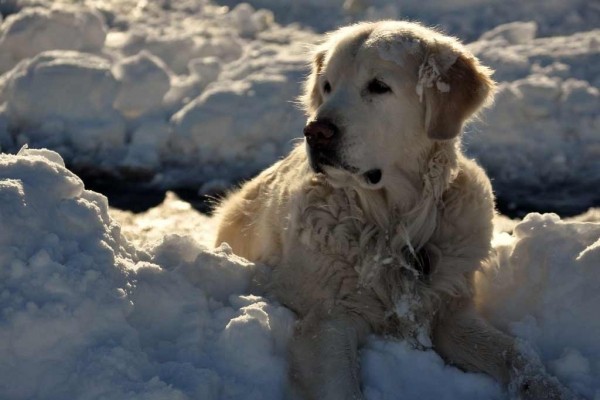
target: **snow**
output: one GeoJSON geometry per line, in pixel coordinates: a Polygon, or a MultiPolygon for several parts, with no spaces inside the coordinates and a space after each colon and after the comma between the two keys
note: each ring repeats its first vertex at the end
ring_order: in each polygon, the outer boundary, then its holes
{"type": "Polygon", "coordinates": [[[0,101],[5,102],[9,129],[15,136],[15,141],[21,144],[34,143],[40,146],[55,147],[82,163],[91,163],[101,156],[110,159],[125,145],[125,127],[124,118],[112,107],[118,92],[118,84],[110,71],[110,64],[102,58],[73,51],[58,51],[54,50],[41,53],[30,59],[24,60],[5,76],[5,83],[0,90],[0,101]]]}
{"type": "MultiPolygon", "coordinates": [[[[584,0],[485,1],[457,0],[442,2],[366,0],[249,0],[249,4],[231,0],[137,1],[11,0],[0,4],[0,150],[10,154],[0,154],[0,399],[283,399],[287,376],[287,343],[294,328],[294,314],[264,294],[253,278],[269,270],[234,256],[226,245],[212,250],[215,222],[169,192],[162,204],[138,215],[109,208],[105,196],[85,189],[78,175],[118,177],[134,187],[166,189],[184,187],[208,194],[249,177],[284,155],[301,134],[306,118],[294,103],[308,70],[307,48],[322,39],[322,32],[356,20],[403,17],[437,25],[462,38],[483,63],[494,68],[499,89],[494,106],[466,129],[465,150],[486,168],[505,208],[547,210],[573,214],[599,205],[600,163],[600,17],[595,3],[584,0]]],[[[548,370],[582,397],[600,400],[600,211],[596,208],[574,219],[533,213],[520,220],[497,217],[493,261],[478,277],[478,305],[491,322],[525,341],[538,353],[548,370]]],[[[506,394],[496,382],[483,375],[466,373],[446,364],[435,352],[418,350],[392,338],[372,337],[362,351],[361,374],[368,399],[506,399],[506,394]]]]}
{"type": "Polygon", "coordinates": [[[286,370],[283,352],[293,324],[292,312],[249,292],[250,279],[255,266],[235,256],[226,246],[210,251],[188,236],[168,235],[145,249],[136,248],[121,233],[121,228],[109,215],[107,198],[85,189],[81,180],[65,168],[59,154],[50,151],[24,149],[17,155],[0,155],[0,322],[0,397],[14,399],[102,398],[161,399],[255,399],[280,398],[286,370]]]}
{"type": "Polygon", "coordinates": [[[563,222],[556,214],[532,214],[528,215],[522,222],[515,226],[513,237],[504,236],[495,246],[499,264],[493,265],[480,276],[480,300],[484,314],[499,327],[503,328],[533,344],[552,373],[588,398],[600,395],[600,365],[597,361],[600,330],[600,223],[563,222]],[[585,325],[585,334],[579,330],[585,325]]]}
{"type": "MultiPolygon", "coordinates": [[[[307,48],[322,39],[320,32],[359,19],[407,17],[438,25],[466,40],[483,62],[494,68],[499,90],[495,106],[467,129],[466,150],[481,162],[493,179],[504,208],[559,211],[574,214],[600,202],[594,187],[600,182],[599,90],[600,18],[590,2],[580,1],[485,2],[480,0],[456,0],[435,5],[409,0],[400,5],[380,0],[277,1],[253,0],[248,3],[223,0],[224,7],[209,0],[161,1],[43,1],[16,0],[3,8],[7,17],[0,27],[0,146],[13,154],[24,144],[58,150],[70,167],[84,176],[109,176],[156,188],[198,187],[216,182],[228,186],[252,176],[286,154],[300,135],[306,118],[294,103],[307,72],[307,48]]],[[[450,90],[443,82],[437,81],[439,90],[450,90]]]]}
{"type": "Polygon", "coordinates": [[[69,50],[94,53],[100,51],[104,44],[106,33],[106,27],[100,14],[96,10],[65,7],[50,9],[39,7],[24,8],[20,13],[9,15],[0,28],[0,73],[4,73],[16,65],[21,60],[32,57],[46,50],[69,50]]]}
{"type": "MultiPolygon", "coordinates": [[[[267,297],[253,281],[254,275],[268,273],[265,268],[235,256],[227,245],[209,251],[215,221],[193,210],[190,205],[169,194],[162,205],[138,215],[109,209],[106,197],[85,189],[82,181],[65,167],[61,156],[50,150],[22,149],[18,155],[0,154],[0,390],[1,398],[20,399],[98,398],[111,399],[281,399],[286,386],[287,346],[295,321],[293,313],[267,297]]],[[[479,306],[493,323],[528,342],[538,351],[549,370],[578,393],[592,399],[600,397],[600,270],[600,222],[567,222],[552,214],[532,214],[514,226],[514,235],[498,233],[495,240],[496,260],[479,278],[479,306]]],[[[361,352],[361,373],[368,399],[505,399],[507,394],[491,377],[464,372],[446,364],[435,352],[415,350],[406,342],[373,336],[361,352]]],[[[594,220],[595,210],[583,218],[594,220]]]]}
{"type": "Polygon", "coordinates": [[[162,101],[170,86],[170,75],[166,66],[162,60],[145,50],[141,50],[137,55],[124,58],[115,63],[113,70],[114,77],[121,83],[117,97],[114,102],[114,107],[125,116],[132,119],[144,114],[158,109],[162,105],[162,101]]]}
{"type": "Polygon", "coordinates": [[[496,193],[522,206],[526,204],[532,209],[563,210],[570,213],[569,208],[583,210],[588,206],[600,202],[595,188],[600,181],[600,113],[600,92],[598,88],[600,82],[598,30],[579,33],[566,37],[534,38],[535,23],[514,23],[499,27],[487,33],[469,46],[485,63],[495,69],[494,77],[500,81],[495,105],[487,111],[481,122],[473,125],[467,137],[467,151],[478,159],[493,177],[496,193]]]}

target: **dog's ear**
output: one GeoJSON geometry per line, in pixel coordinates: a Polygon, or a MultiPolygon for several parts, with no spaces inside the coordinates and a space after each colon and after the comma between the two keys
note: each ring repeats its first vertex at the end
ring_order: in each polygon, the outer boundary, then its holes
{"type": "Polygon", "coordinates": [[[453,43],[442,44],[438,42],[427,51],[425,58],[419,69],[419,79],[417,87],[417,91],[425,106],[425,128],[429,138],[437,140],[448,140],[456,137],[462,132],[464,123],[485,105],[491,104],[495,88],[495,83],[491,78],[492,71],[488,68],[481,65],[477,59],[460,45],[453,43]]]}
{"type": "Polygon", "coordinates": [[[303,86],[303,93],[299,99],[301,104],[308,115],[313,114],[322,103],[323,101],[318,83],[318,77],[323,67],[326,51],[323,49],[317,49],[314,53],[311,66],[311,71],[303,86]]]}

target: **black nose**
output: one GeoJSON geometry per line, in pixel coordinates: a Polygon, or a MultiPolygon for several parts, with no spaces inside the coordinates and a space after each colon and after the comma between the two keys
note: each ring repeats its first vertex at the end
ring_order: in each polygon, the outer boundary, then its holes
{"type": "Polygon", "coordinates": [[[309,145],[313,148],[325,148],[330,146],[339,136],[339,128],[329,120],[324,119],[309,122],[304,129],[304,134],[309,145]]]}

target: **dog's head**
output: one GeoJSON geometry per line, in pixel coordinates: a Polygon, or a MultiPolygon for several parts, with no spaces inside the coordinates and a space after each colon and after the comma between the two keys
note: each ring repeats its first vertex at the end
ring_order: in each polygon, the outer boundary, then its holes
{"type": "Polygon", "coordinates": [[[483,106],[491,102],[494,86],[489,69],[480,65],[477,59],[455,39],[415,23],[390,21],[373,23],[363,23],[343,28],[330,34],[325,42],[316,48],[311,73],[305,84],[304,94],[301,99],[309,117],[304,133],[311,167],[317,172],[324,172],[333,182],[341,185],[354,183],[368,189],[378,189],[385,186],[386,180],[398,169],[405,170],[417,165],[417,159],[427,152],[436,141],[454,140],[461,134],[464,124],[483,106]]]}

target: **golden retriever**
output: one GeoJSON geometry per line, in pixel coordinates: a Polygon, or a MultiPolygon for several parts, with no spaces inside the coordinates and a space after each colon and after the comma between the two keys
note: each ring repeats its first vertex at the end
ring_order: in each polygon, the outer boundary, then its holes
{"type": "Polygon", "coordinates": [[[269,289],[276,298],[298,314],[299,320],[290,347],[291,378],[294,396],[310,399],[362,399],[358,367],[358,347],[369,333],[390,334],[410,341],[419,348],[434,348],[445,360],[465,370],[487,373],[507,385],[511,396],[526,399],[572,399],[572,394],[545,371],[539,360],[515,340],[492,327],[476,314],[473,303],[473,275],[490,254],[494,200],[489,180],[478,164],[461,154],[460,138],[464,123],[493,98],[494,86],[490,72],[459,41],[416,23],[393,21],[349,25],[332,33],[315,49],[312,67],[301,100],[308,114],[304,144],[229,196],[220,205],[217,243],[227,242],[237,254],[273,268],[269,289]]]}

